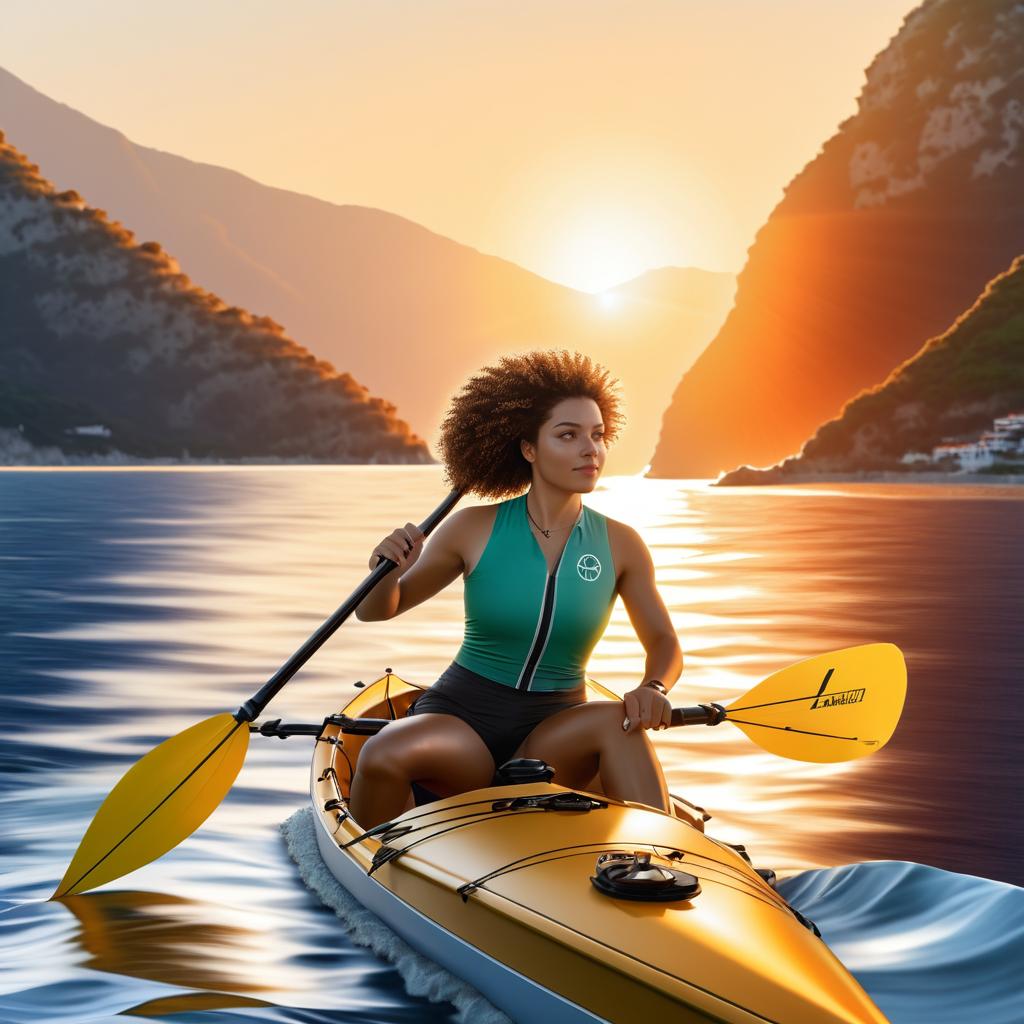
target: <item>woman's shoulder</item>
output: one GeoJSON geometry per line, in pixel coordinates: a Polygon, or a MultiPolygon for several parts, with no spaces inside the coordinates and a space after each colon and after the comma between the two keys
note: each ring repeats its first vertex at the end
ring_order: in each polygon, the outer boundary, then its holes
{"type": "Polygon", "coordinates": [[[443,527],[446,535],[451,538],[464,538],[468,536],[472,538],[483,532],[488,533],[494,524],[501,502],[462,507],[456,510],[447,517],[438,531],[443,527]]]}
{"type": "Polygon", "coordinates": [[[465,507],[459,510],[460,521],[467,525],[492,521],[495,517],[502,502],[490,503],[465,507]]]}
{"type": "Polygon", "coordinates": [[[464,507],[459,510],[459,514],[463,516],[464,521],[487,521],[493,519],[501,507],[517,500],[514,498],[502,501],[496,501],[464,507]]]}
{"type": "Polygon", "coordinates": [[[601,516],[601,519],[605,522],[610,541],[614,537],[616,540],[622,540],[627,543],[638,541],[642,542],[640,535],[634,528],[625,523],[599,513],[593,513],[601,516]]]}
{"type": "Polygon", "coordinates": [[[620,574],[631,565],[640,565],[649,556],[647,546],[643,539],[637,530],[623,522],[604,516],[607,529],[608,540],[614,562],[620,574]]]}
{"type": "Polygon", "coordinates": [[[447,533],[457,535],[469,531],[485,528],[494,522],[500,503],[491,503],[460,508],[451,513],[443,522],[447,533]]]}
{"type": "Polygon", "coordinates": [[[434,534],[434,538],[443,538],[445,543],[450,543],[454,540],[483,527],[494,520],[496,505],[480,505],[459,508],[449,513],[437,527],[434,534]]]}
{"type": "Polygon", "coordinates": [[[471,573],[480,560],[489,540],[501,503],[494,503],[465,507],[451,514],[447,519],[449,543],[462,559],[465,575],[471,573]]]}

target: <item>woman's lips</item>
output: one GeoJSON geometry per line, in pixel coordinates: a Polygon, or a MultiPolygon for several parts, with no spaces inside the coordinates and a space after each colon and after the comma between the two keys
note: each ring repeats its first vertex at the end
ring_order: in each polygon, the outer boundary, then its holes
{"type": "Polygon", "coordinates": [[[597,471],[597,467],[593,466],[586,466],[582,467],[578,467],[573,471],[578,471],[586,473],[590,475],[596,475],[597,471]]]}

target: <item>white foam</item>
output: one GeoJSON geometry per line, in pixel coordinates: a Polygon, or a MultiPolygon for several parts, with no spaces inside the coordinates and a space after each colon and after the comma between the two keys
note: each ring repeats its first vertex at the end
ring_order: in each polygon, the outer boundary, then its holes
{"type": "Polygon", "coordinates": [[[475,989],[414,950],[377,917],[355,900],[330,872],[324,863],[317,845],[312,809],[303,807],[279,826],[285,837],[289,854],[296,863],[302,880],[341,920],[351,940],[356,944],[367,948],[396,967],[409,994],[437,1002],[448,1001],[458,1010],[457,1020],[469,1024],[512,1024],[509,1018],[490,1003],[475,989]]]}

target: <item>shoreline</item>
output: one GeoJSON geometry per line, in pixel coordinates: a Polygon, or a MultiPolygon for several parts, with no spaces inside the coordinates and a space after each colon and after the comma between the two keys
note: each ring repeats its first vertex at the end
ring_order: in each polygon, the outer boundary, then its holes
{"type": "Polygon", "coordinates": [[[96,469],[147,468],[209,468],[289,466],[393,466],[438,465],[435,461],[375,459],[346,460],[342,459],[322,459],[309,456],[293,457],[271,456],[245,456],[237,458],[160,456],[152,458],[137,457],[118,451],[103,453],[75,455],[61,452],[57,449],[36,449],[31,453],[37,457],[15,459],[0,447],[0,470],[61,469],[92,468],[96,469]]]}
{"type": "Polygon", "coordinates": [[[310,466],[437,465],[432,456],[426,460],[418,458],[398,459],[390,457],[393,453],[381,453],[381,457],[375,454],[367,458],[323,458],[307,455],[284,456],[268,455],[257,455],[228,458],[217,456],[192,456],[184,449],[184,457],[171,455],[148,457],[136,456],[114,448],[101,452],[67,452],[55,445],[35,445],[28,441],[17,431],[0,426],[0,469],[121,468],[279,466],[289,465],[310,466]]]}
{"type": "Polygon", "coordinates": [[[162,459],[109,462],[83,459],[58,463],[48,462],[28,462],[22,463],[0,462],[0,472],[55,471],[71,471],[94,470],[102,471],[161,470],[235,470],[268,468],[347,469],[432,468],[439,463],[381,461],[355,462],[253,458],[244,460],[182,460],[162,459]]]}
{"type": "Polygon", "coordinates": [[[896,471],[865,471],[850,473],[819,473],[776,475],[764,472],[765,480],[748,479],[723,482],[733,471],[711,485],[717,487],[736,487],[759,486],[769,487],[808,484],[835,483],[885,483],[958,484],[977,485],[982,484],[1019,486],[1024,484],[1024,474],[997,474],[926,472],[907,473],[896,471]]]}
{"type": "MultiPolygon", "coordinates": [[[[189,468],[218,469],[276,467],[363,467],[392,468],[422,466],[439,466],[439,462],[368,461],[350,462],[309,458],[245,457],[238,459],[161,457],[149,459],[128,456],[118,453],[121,457],[89,456],[67,456],[61,461],[46,460],[17,462],[0,460],[0,471],[96,469],[168,469],[189,468]]],[[[722,482],[733,473],[724,474],[717,480],[707,479],[707,485],[715,488],[746,487],[778,487],[823,484],[856,483],[879,484],[933,484],[1024,486],[1024,474],[995,474],[920,472],[911,474],[894,471],[861,471],[857,473],[826,473],[791,475],[781,478],[764,473],[765,479],[746,479],[739,481],[722,482]]],[[[657,477],[652,479],[665,480],[674,478],[657,477]]]]}

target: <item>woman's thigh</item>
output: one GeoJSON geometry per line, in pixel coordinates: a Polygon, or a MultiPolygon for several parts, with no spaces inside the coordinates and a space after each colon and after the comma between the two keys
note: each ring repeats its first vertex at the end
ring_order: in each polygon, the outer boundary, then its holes
{"type": "Polygon", "coordinates": [[[371,774],[376,770],[390,773],[399,772],[409,780],[418,782],[441,797],[489,785],[494,775],[494,761],[483,741],[471,726],[453,715],[424,712],[390,724],[363,746],[358,765],[371,774]]]}
{"type": "Polygon", "coordinates": [[[553,714],[537,725],[520,745],[514,756],[543,759],[555,769],[554,782],[569,788],[586,786],[597,774],[600,751],[607,742],[609,730],[621,729],[623,711],[620,702],[595,702],[575,706],[553,714]]]}

